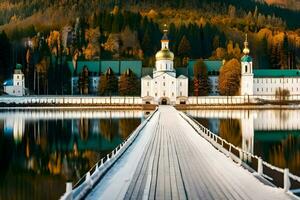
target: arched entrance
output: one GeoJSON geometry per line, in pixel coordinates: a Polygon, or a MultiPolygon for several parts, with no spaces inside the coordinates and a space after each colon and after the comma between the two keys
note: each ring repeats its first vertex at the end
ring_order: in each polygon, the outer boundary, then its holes
{"type": "Polygon", "coordinates": [[[161,105],[169,105],[170,103],[170,102],[169,98],[165,97],[161,97],[163,98],[160,98],[159,103],[161,105]]]}

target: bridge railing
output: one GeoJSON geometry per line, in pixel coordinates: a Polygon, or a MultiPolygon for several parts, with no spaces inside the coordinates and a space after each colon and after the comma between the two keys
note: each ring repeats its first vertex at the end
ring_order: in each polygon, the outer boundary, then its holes
{"type": "Polygon", "coordinates": [[[71,182],[66,183],[66,191],[63,196],[60,197],[60,200],[62,200],[83,199],[86,195],[93,187],[93,186],[97,184],[106,173],[113,165],[124,153],[128,148],[135,140],[139,134],[150,120],[157,111],[157,108],[152,114],[148,116],[146,120],[145,120],[133,131],[131,135],[127,138],[111,152],[105,157],[103,158],[92,167],[87,173],[83,175],[79,181],[78,181],[73,187],[71,182]]]}
{"type": "Polygon", "coordinates": [[[274,186],[278,187],[283,188],[285,192],[287,192],[298,195],[300,194],[300,177],[293,174],[289,172],[289,169],[283,169],[272,165],[262,160],[262,158],[252,154],[252,153],[245,151],[238,147],[233,145],[217,135],[212,132],[197,121],[191,117],[181,112],[181,116],[195,129],[197,133],[203,137],[213,145],[217,149],[228,157],[229,157],[234,161],[247,169],[251,172],[256,172],[257,175],[263,177],[265,181],[274,186]]]}

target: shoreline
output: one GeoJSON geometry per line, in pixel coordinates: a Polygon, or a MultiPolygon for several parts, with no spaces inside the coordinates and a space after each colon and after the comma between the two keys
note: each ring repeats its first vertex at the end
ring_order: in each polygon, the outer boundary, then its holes
{"type": "Polygon", "coordinates": [[[257,104],[246,104],[226,105],[220,105],[212,104],[210,105],[176,105],[175,108],[179,110],[256,110],[260,109],[267,110],[273,109],[278,110],[283,110],[281,109],[289,110],[300,109],[300,104],[293,104],[289,105],[285,104],[284,105],[272,104],[263,104],[265,105],[257,104]]]}
{"type": "MultiPolygon", "coordinates": [[[[64,105],[42,104],[2,104],[0,106],[0,110],[37,110],[41,109],[42,110],[82,110],[80,109],[89,110],[147,110],[154,110],[159,105],[153,104],[135,104],[128,105],[116,104],[110,105],[96,104],[92,105],[90,104],[78,105],[74,104],[70,105],[64,105]]],[[[190,105],[186,104],[178,104],[173,106],[179,110],[238,110],[255,110],[262,109],[267,110],[274,109],[279,110],[283,109],[287,110],[296,109],[300,109],[300,104],[286,104],[282,105],[276,104],[234,104],[236,105],[230,104],[231,105],[225,104],[197,104],[199,105],[194,104],[190,105]]]]}

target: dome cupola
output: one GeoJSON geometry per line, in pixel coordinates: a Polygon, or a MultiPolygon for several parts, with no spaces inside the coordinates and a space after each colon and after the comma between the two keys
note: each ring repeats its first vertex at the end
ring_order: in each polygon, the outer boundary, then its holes
{"type": "Polygon", "coordinates": [[[161,50],[157,52],[155,56],[157,61],[160,60],[169,60],[173,61],[174,59],[174,55],[169,49],[169,41],[167,33],[168,32],[166,23],[164,26],[164,34],[161,40],[161,50]]]}

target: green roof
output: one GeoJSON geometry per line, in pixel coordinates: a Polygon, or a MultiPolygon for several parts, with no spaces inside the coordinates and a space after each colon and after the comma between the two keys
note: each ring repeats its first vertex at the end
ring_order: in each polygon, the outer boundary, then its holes
{"type": "Polygon", "coordinates": [[[255,79],[256,78],[265,77],[275,77],[273,78],[280,77],[300,77],[300,70],[283,70],[267,69],[260,69],[258,70],[253,70],[255,79]]]}
{"type": "MultiPolygon", "coordinates": [[[[215,72],[219,72],[219,71],[222,66],[222,61],[218,60],[204,60],[204,62],[207,68],[208,72],[212,73],[215,72]]],[[[188,64],[188,75],[189,77],[193,77],[194,75],[194,66],[197,61],[198,60],[190,60],[188,64]]]]}
{"type": "MultiPolygon", "coordinates": [[[[99,73],[99,62],[87,61],[78,61],[77,64],[77,72],[82,72],[82,71],[85,65],[86,67],[87,65],[89,72],[94,72],[99,73]]],[[[74,70],[73,64],[71,61],[72,67],[74,70]]]]}
{"type": "Polygon", "coordinates": [[[241,59],[241,62],[252,62],[252,58],[248,55],[244,55],[241,59]]]}
{"type": "Polygon", "coordinates": [[[121,61],[120,72],[122,75],[127,69],[131,69],[131,70],[137,77],[141,77],[142,73],[141,67],[142,65],[142,61],[121,61]]]}
{"type": "Polygon", "coordinates": [[[175,68],[176,72],[176,75],[177,77],[181,75],[187,76],[187,68],[183,67],[177,67],[179,68],[175,68]]]}
{"type": "Polygon", "coordinates": [[[22,69],[22,65],[20,64],[16,64],[16,69],[22,69]]]}
{"type": "Polygon", "coordinates": [[[101,73],[105,74],[104,73],[108,70],[107,69],[111,68],[113,72],[117,75],[121,74],[120,73],[120,62],[118,61],[100,61],[101,63],[101,73]]]}
{"type": "Polygon", "coordinates": [[[298,130],[279,130],[269,131],[255,130],[254,135],[254,140],[256,141],[273,142],[278,142],[286,139],[290,136],[295,137],[299,137],[300,131],[298,130]]]}
{"type": "MultiPolygon", "coordinates": [[[[77,64],[77,73],[81,73],[85,65],[86,66],[88,67],[89,72],[97,73],[98,75],[101,73],[105,73],[109,67],[110,68],[111,68],[116,75],[119,75],[124,72],[128,69],[132,69],[130,70],[135,73],[137,77],[141,77],[142,73],[142,61],[138,60],[129,61],[121,60],[123,61],[113,60],[107,60],[103,61],[78,61],[77,64]]],[[[72,61],[68,61],[68,67],[71,72],[72,77],[74,74],[74,68],[73,63],[72,61]]]]}

